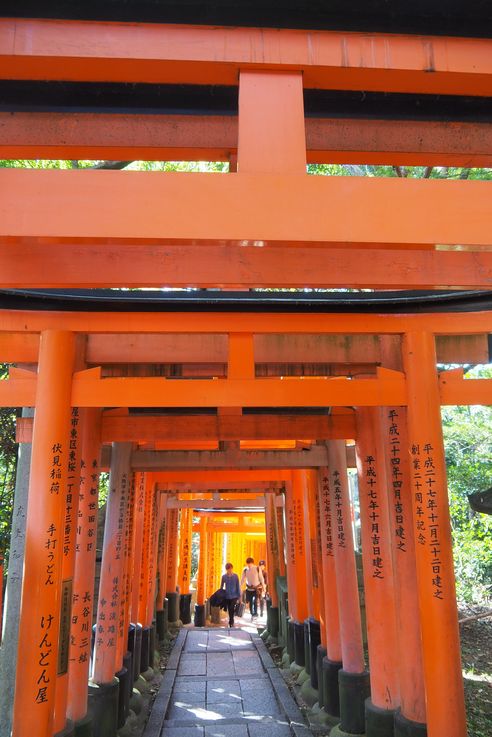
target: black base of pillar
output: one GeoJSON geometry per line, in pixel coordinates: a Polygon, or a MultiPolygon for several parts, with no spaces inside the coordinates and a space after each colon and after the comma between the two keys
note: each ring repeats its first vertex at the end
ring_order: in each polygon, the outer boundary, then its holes
{"type": "Polygon", "coordinates": [[[93,722],[92,718],[88,714],[85,717],[75,722],[74,737],[93,737],[93,722]]]}
{"type": "Polygon", "coordinates": [[[117,678],[114,678],[111,684],[89,684],[89,695],[88,699],[89,713],[92,717],[93,729],[93,737],[116,737],[118,717],[118,705],[119,683],[117,678]]]}
{"type": "Polygon", "coordinates": [[[309,619],[306,619],[303,623],[304,654],[304,668],[307,674],[311,676],[311,657],[309,641],[309,619]]]}
{"type": "Polygon", "coordinates": [[[311,684],[314,689],[319,689],[319,678],[317,664],[317,655],[318,647],[321,642],[321,637],[320,622],[310,617],[308,621],[309,637],[310,665],[311,669],[310,674],[311,684]]]}
{"type": "Polygon", "coordinates": [[[304,629],[304,623],[294,621],[294,645],[295,663],[300,666],[304,667],[306,663],[305,652],[304,629]]]}
{"type": "Polygon", "coordinates": [[[150,642],[150,627],[146,626],[142,628],[142,641],[141,648],[140,669],[140,673],[143,673],[148,670],[149,666],[150,642]]]}
{"type": "Polygon", "coordinates": [[[153,669],[155,665],[155,661],[156,639],[156,632],[155,625],[150,626],[149,643],[149,666],[153,669]]]}
{"type": "Polygon", "coordinates": [[[394,737],[427,737],[427,724],[412,721],[403,716],[400,712],[396,712],[394,719],[394,737]]]}
{"type": "Polygon", "coordinates": [[[166,632],[167,616],[165,620],[165,614],[164,610],[156,610],[156,629],[157,637],[160,642],[164,641],[166,632]]]}
{"type": "Polygon", "coordinates": [[[64,728],[60,731],[56,733],[54,737],[74,737],[75,731],[75,727],[74,723],[70,720],[67,720],[67,722],[64,728]]]}
{"type": "Polygon", "coordinates": [[[133,681],[137,680],[140,674],[140,669],[142,646],[142,627],[140,624],[136,624],[135,627],[134,651],[133,654],[133,681]]]}
{"type": "Polygon", "coordinates": [[[326,657],[327,651],[325,647],[321,645],[318,645],[316,655],[316,668],[318,680],[318,703],[320,708],[323,708],[324,704],[323,675],[323,659],[326,657]]]}
{"type": "Polygon", "coordinates": [[[179,594],[175,592],[166,593],[166,597],[168,600],[168,623],[176,623],[179,618],[179,594]]]}
{"type": "Polygon", "coordinates": [[[118,718],[117,725],[119,730],[124,726],[126,719],[125,710],[125,706],[128,707],[127,701],[128,693],[128,684],[129,674],[126,668],[122,668],[115,674],[119,682],[118,697],[118,718]]]}
{"type": "Polygon", "coordinates": [[[268,631],[270,636],[276,640],[279,634],[279,611],[278,607],[269,606],[267,610],[268,622],[268,631]]]}
{"type": "Polygon", "coordinates": [[[372,702],[369,697],[365,703],[366,731],[367,737],[394,737],[394,724],[395,710],[386,710],[376,706],[372,702]]]}
{"type": "Polygon", "coordinates": [[[180,618],[183,624],[191,624],[191,593],[180,595],[179,610],[180,614],[180,618]]]}
{"type": "Polygon", "coordinates": [[[340,702],[340,727],[342,731],[354,734],[363,734],[365,731],[365,702],[370,694],[370,689],[369,674],[367,671],[362,673],[349,673],[341,669],[338,674],[340,702]]]}
{"type": "Polygon", "coordinates": [[[135,624],[131,623],[129,626],[127,642],[127,649],[132,655],[132,659],[134,654],[135,646],[135,636],[136,628],[135,624]]]}
{"type": "Polygon", "coordinates": [[[195,604],[194,615],[194,627],[202,627],[206,625],[205,605],[201,605],[195,604]]]}
{"type": "Polygon", "coordinates": [[[133,690],[133,656],[131,652],[127,651],[123,658],[123,668],[126,668],[127,672],[126,684],[125,711],[125,720],[129,717],[130,707],[129,705],[133,690]]]}
{"type": "Polygon", "coordinates": [[[290,662],[292,663],[295,658],[295,624],[293,620],[289,619],[287,621],[287,650],[290,662]]]}
{"type": "Polygon", "coordinates": [[[325,656],[322,661],[322,675],[323,707],[326,713],[334,717],[340,717],[340,702],[338,672],[342,669],[342,662],[332,661],[325,656]]]}

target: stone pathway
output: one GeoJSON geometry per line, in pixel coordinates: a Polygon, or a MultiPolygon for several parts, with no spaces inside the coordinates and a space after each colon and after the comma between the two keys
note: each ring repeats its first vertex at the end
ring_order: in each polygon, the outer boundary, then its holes
{"type": "Polygon", "coordinates": [[[229,631],[225,628],[182,629],[172,652],[143,737],[312,737],[298,708],[264,644],[257,633],[238,628],[229,631]]]}

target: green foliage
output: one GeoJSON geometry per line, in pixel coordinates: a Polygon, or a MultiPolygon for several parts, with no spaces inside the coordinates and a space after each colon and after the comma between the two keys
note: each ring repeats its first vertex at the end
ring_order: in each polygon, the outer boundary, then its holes
{"type": "MultiPolygon", "coordinates": [[[[458,598],[468,603],[487,603],[492,594],[492,517],[472,511],[468,502],[468,495],[492,487],[492,407],[473,406],[443,407],[442,414],[448,481],[458,598]]],[[[492,368],[481,368],[469,373],[476,378],[492,378],[492,368]]]]}

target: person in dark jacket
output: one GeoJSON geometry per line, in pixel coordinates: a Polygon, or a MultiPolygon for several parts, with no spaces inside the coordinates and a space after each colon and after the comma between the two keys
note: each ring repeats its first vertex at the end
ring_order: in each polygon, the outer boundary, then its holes
{"type": "Polygon", "coordinates": [[[232,563],[226,563],[225,570],[226,568],[226,573],[222,576],[221,583],[221,589],[225,589],[225,597],[227,605],[227,609],[229,616],[229,627],[234,627],[234,614],[236,603],[241,598],[241,593],[238,575],[233,572],[233,567],[232,563]]]}

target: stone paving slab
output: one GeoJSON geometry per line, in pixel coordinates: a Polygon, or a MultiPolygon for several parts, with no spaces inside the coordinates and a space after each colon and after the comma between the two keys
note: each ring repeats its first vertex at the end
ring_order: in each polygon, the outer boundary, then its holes
{"type": "Polygon", "coordinates": [[[212,630],[181,630],[170,658],[173,668],[165,671],[161,689],[157,696],[143,737],[312,737],[294,700],[260,637],[245,630],[235,629],[230,632],[216,628],[212,630]]]}

